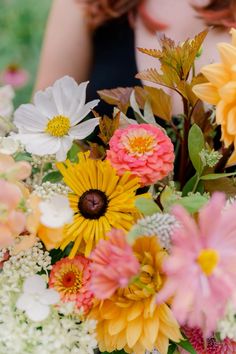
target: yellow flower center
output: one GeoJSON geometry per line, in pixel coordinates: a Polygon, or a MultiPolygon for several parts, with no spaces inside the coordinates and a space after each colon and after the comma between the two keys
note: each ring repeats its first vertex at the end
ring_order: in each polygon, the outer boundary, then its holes
{"type": "Polygon", "coordinates": [[[60,137],[65,136],[68,132],[70,128],[70,119],[67,117],[62,115],[58,115],[49,120],[46,127],[45,132],[55,137],[60,137]]]}
{"type": "Polygon", "coordinates": [[[132,132],[131,132],[126,136],[123,137],[122,141],[123,145],[129,153],[139,156],[143,155],[148,154],[152,151],[156,143],[155,137],[147,132],[147,131],[143,129],[139,129],[139,130],[132,132]]]}
{"type": "Polygon", "coordinates": [[[201,250],[197,258],[197,262],[200,266],[203,272],[204,273],[208,276],[210,276],[213,272],[219,261],[219,256],[218,252],[212,249],[205,249],[201,250]]]}

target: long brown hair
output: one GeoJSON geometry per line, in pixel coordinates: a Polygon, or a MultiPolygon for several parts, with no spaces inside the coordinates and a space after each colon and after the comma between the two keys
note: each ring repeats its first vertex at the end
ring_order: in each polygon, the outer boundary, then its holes
{"type": "Polygon", "coordinates": [[[200,7],[201,6],[194,6],[195,10],[197,11],[199,15],[205,22],[208,25],[223,27],[236,27],[236,0],[210,0],[208,5],[200,7]]]}

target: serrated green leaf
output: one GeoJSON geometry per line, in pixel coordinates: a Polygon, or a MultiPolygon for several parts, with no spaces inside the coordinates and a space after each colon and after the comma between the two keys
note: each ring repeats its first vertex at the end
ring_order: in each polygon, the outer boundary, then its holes
{"type": "Polygon", "coordinates": [[[137,208],[143,215],[148,216],[152,215],[155,213],[161,212],[161,211],[157,204],[151,199],[140,197],[135,201],[135,205],[137,208]]]}
{"type": "Polygon", "coordinates": [[[235,176],[236,174],[236,172],[231,172],[233,173],[224,173],[208,174],[200,177],[201,180],[213,180],[226,177],[235,176]]]}
{"type": "Polygon", "coordinates": [[[191,128],[189,132],[188,141],[188,145],[189,155],[192,163],[196,171],[201,175],[203,170],[203,163],[200,157],[200,153],[205,146],[204,136],[199,126],[195,124],[191,127],[191,128]]]}
{"type": "Polygon", "coordinates": [[[58,171],[53,171],[49,173],[43,177],[42,183],[44,183],[48,181],[49,182],[53,183],[57,183],[61,181],[62,180],[62,176],[60,172],[58,171]]]}
{"type": "Polygon", "coordinates": [[[30,162],[32,161],[32,157],[30,153],[26,152],[20,152],[16,154],[15,155],[14,157],[15,161],[26,161],[30,162]]]}
{"type": "Polygon", "coordinates": [[[181,341],[177,344],[181,347],[187,351],[189,352],[187,353],[193,354],[197,354],[197,353],[194,349],[192,345],[186,340],[182,340],[184,341],[181,341]]]}
{"type": "Polygon", "coordinates": [[[194,195],[185,197],[179,199],[173,204],[177,205],[176,204],[183,206],[189,213],[194,213],[196,212],[204,206],[208,201],[209,200],[205,197],[201,195],[194,195]]]}

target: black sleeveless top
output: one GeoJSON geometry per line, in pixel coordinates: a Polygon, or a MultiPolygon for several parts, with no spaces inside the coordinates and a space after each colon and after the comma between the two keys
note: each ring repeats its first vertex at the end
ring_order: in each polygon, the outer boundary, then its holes
{"type": "MultiPolygon", "coordinates": [[[[87,95],[87,99],[90,100],[98,98],[97,91],[100,90],[121,87],[130,87],[141,84],[139,80],[135,78],[137,71],[135,56],[134,33],[130,27],[127,16],[117,19],[115,19],[105,24],[96,31],[93,38],[94,58],[87,95]]],[[[112,107],[101,101],[97,107],[96,105],[96,110],[101,114],[106,114],[111,115],[112,111],[112,107]]]]}

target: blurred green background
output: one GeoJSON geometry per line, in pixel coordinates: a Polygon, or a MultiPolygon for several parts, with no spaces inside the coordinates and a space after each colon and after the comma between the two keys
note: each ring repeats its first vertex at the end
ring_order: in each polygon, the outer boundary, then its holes
{"type": "Polygon", "coordinates": [[[20,89],[16,90],[15,107],[22,103],[26,103],[30,100],[40,53],[42,39],[47,19],[49,9],[51,4],[51,0],[0,0],[0,71],[4,70],[9,64],[18,64],[29,72],[30,76],[30,79],[26,86],[20,89]]]}

